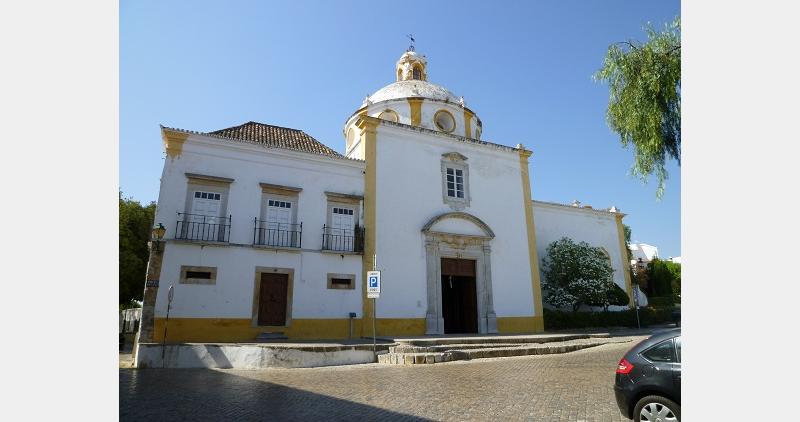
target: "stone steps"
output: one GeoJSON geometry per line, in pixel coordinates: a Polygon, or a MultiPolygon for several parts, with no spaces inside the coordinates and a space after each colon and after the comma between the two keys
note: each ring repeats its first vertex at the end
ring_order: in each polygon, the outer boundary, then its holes
{"type": "Polygon", "coordinates": [[[493,343],[478,345],[474,344],[462,345],[449,345],[449,349],[441,349],[431,350],[432,347],[441,347],[444,345],[413,348],[408,345],[402,345],[391,347],[389,353],[378,355],[378,362],[384,364],[400,365],[429,364],[454,361],[487,358],[566,353],[605,344],[630,342],[630,339],[594,338],[583,338],[573,340],[548,342],[544,343],[513,344],[493,343]],[[503,347],[496,347],[501,344],[503,347]]]}
{"type": "Polygon", "coordinates": [[[389,338],[381,340],[391,342],[396,342],[402,345],[424,346],[455,345],[475,344],[479,345],[484,344],[526,344],[556,342],[560,342],[572,340],[595,338],[609,338],[611,334],[605,333],[595,333],[591,334],[546,334],[528,335],[466,336],[457,336],[449,335],[445,337],[427,338],[389,338]]]}
{"type": "Polygon", "coordinates": [[[255,342],[258,343],[263,343],[282,340],[286,340],[289,338],[282,332],[262,332],[256,337],[255,342]]]}

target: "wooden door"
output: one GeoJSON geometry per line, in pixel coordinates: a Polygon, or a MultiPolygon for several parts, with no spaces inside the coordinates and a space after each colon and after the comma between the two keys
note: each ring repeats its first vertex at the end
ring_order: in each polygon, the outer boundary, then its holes
{"type": "Polygon", "coordinates": [[[261,273],[261,279],[258,318],[258,325],[267,326],[286,326],[286,316],[288,292],[288,274],[266,273],[261,273]]]}
{"type": "Polygon", "coordinates": [[[442,296],[442,314],[444,321],[444,330],[445,334],[454,333],[477,333],[477,303],[475,271],[476,267],[476,260],[441,258],[442,296]]]}

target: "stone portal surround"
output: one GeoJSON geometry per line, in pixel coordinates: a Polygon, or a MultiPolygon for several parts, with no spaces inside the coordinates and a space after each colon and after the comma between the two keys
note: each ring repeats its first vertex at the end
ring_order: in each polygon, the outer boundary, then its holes
{"type": "Polygon", "coordinates": [[[494,234],[488,226],[478,218],[464,212],[452,212],[435,217],[423,227],[422,231],[425,235],[427,290],[426,334],[444,334],[444,321],[442,313],[441,272],[441,258],[471,259],[476,260],[476,287],[478,322],[478,329],[480,334],[497,333],[497,320],[493,305],[491,261],[491,250],[490,241],[494,238],[494,234]],[[486,235],[466,235],[436,232],[431,230],[435,223],[448,218],[456,218],[470,221],[481,229],[486,235]]]}

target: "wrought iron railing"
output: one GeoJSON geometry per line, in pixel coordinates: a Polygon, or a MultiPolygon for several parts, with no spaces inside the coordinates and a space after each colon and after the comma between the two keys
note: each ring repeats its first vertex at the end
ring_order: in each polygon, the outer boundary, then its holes
{"type": "Polygon", "coordinates": [[[359,252],[363,252],[364,242],[364,229],[357,225],[353,230],[334,228],[324,225],[323,228],[323,236],[322,249],[336,251],[359,252]]]}
{"type": "Polygon", "coordinates": [[[253,245],[262,245],[283,247],[300,248],[302,243],[302,223],[296,224],[289,224],[270,222],[254,218],[254,232],[253,245]]]}
{"type": "Polygon", "coordinates": [[[218,217],[184,213],[178,213],[178,218],[175,237],[177,239],[220,242],[229,242],[230,229],[231,225],[231,216],[225,217],[218,217]]]}

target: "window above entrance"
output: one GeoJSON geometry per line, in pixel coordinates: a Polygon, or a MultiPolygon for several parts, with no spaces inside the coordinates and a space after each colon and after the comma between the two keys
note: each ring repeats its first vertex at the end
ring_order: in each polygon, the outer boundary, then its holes
{"type": "Polygon", "coordinates": [[[455,210],[462,210],[470,205],[469,184],[469,177],[468,166],[466,162],[468,158],[456,152],[451,152],[442,155],[441,167],[442,175],[442,182],[443,202],[455,210]]]}

